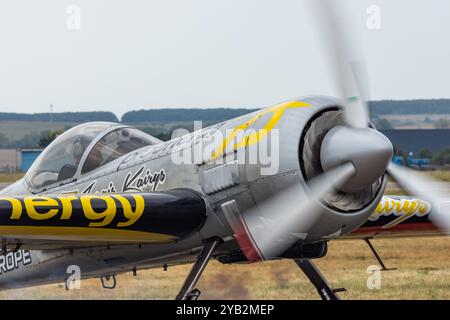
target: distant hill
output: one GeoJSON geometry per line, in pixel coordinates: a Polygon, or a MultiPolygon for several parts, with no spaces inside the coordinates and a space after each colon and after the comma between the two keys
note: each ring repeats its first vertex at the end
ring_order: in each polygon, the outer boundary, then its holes
{"type": "Polygon", "coordinates": [[[23,113],[0,113],[0,121],[33,121],[60,122],[79,123],[93,121],[100,121],[119,122],[118,118],[111,112],[97,111],[99,112],[77,112],[49,113],[35,113],[31,114],[23,113]]]}
{"type": "Polygon", "coordinates": [[[159,122],[187,122],[198,121],[219,122],[246,114],[258,109],[237,109],[225,108],[203,109],[196,108],[194,109],[154,109],[131,111],[124,114],[122,118],[122,122],[127,123],[159,122]]]}
{"type": "MultiPolygon", "coordinates": [[[[183,128],[193,130],[193,121],[202,121],[203,126],[207,126],[240,116],[258,110],[254,109],[211,108],[207,109],[196,108],[192,109],[177,108],[179,109],[152,109],[127,111],[120,120],[111,112],[83,112],[39,113],[30,114],[20,113],[0,113],[0,148],[12,147],[23,148],[35,148],[41,136],[46,136],[50,132],[63,131],[80,123],[95,121],[101,121],[120,122],[132,125],[162,140],[169,140],[174,129],[183,128]]],[[[391,100],[373,101],[369,103],[371,111],[372,120],[379,129],[450,129],[450,99],[423,99],[421,100],[391,100]]]]}
{"type": "Polygon", "coordinates": [[[401,115],[420,114],[450,114],[450,99],[423,99],[421,100],[389,100],[373,101],[369,103],[370,108],[371,110],[372,116],[388,115],[397,114],[401,115]]]}
{"type": "MultiPolygon", "coordinates": [[[[124,114],[121,122],[128,123],[163,122],[164,123],[173,122],[190,122],[197,120],[212,122],[220,122],[231,118],[240,116],[251,112],[258,109],[241,109],[219,108],[201,109],[198,108],[194,109],[153,109],[130,111],[124,114]]],[[[397,114],[400,115],[426,114],[450,114],[450,99],[424,99],[420,100],[390,100],[372,101],[369,103],[372,117],[397,114]]]]}
{"type": "MultiPolygon", "coordinates": [[[[256,110],[255,108],[251,109],[214,108],[204,109],[198,108],[190,109],[180,108],[174,109],[152,109],[128,111],[122,117],[121,122],[133,124],[150,122],[165,123],[190,122],[197,120],[211,123],[215,123],[246,114],[256,110]]],[[[390,100],[372,101],[369,103],[372,116],[375,117],[385,115],[440,114],[450,114],[450,99],[424,99],[420,100],[390,100]]],[[[0,121],[33,121],[75,123],[79,123],[93,121],[106,121],[117,122],[121,121],[111,112],[100,111],[96,112],[76,112],[46,113],[12,113],[0,112],[0,121]]]]}

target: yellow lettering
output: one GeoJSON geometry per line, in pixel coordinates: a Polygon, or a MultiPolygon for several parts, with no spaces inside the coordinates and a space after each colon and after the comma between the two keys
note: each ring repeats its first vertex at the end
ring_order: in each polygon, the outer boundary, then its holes
{"type": "Polygon", "coordinates": [[[88,227],[102,227],[107,225],[111,223],[114,218],[116,214],[116,205],[114,200],[109,196],[100,196],[88,195],[80,197],[80,199],[85,217],[90,220],[97,220],[104,219],[99,222],[91,222],[88,227]],[[92,200],[101,200],[105,202],[106,206],[105,210],[101,212],[96,212],[92,205],[92,200]]]}
{"type": "Polygon", "coordinates": [[[383,197],[382,202],[381,200],[374,212],[369,219],[371,221],[375,221],[382,215],[388,216],[393,215],[398,218],[383,226],[383,228],[390,228],[401,223],[405,221],[413,216],[423,216],[430,211],[429,205],[425,202],[418,199],[402,199],[398,200],[387,197],[383,197]]]}
{"type": "Polygon", "coordinates": [[[58,212],[58,202],[54,199],[47,197],[25,197],[24,202],[27,213],[30,218],[36,220],[44,220],[49,219],[55,216],[58,212]],[[41,213],[37,211],[37,209],[43,211],[44,208],[51,208],[46,211],[41,213]]]}
{"type": "Polygon", "coordinates": [[[429,207],[427,203],[420,201],[419,202],[419,208],[418,210],[421,215],[424,215],[429,212],[429,207]]]}
{"type": "Polygon", "coordinates": [[[409,212],[402,215],[401,215],[396,219],[392,221],[384,226],[382,227],[385,228],[389,228],[394,226],[408,219],[415,214],[414,213],[414,212],[411,213],[409,212]]]}
{"type": "Polygon", "coordinates": [[[59,200],[61,201],[62,205],[62,213],[60,219],[65,220],[70,219],[72,214],[72,201],[77,199],[77,197],[73,196],[69,196],[65,197],[60,197],[59,200]]]}
{"type": "Polygon", "coordinates": [[[397,211],[400,213],[406,213],[410,214],[414,213],[417,207],[417,203],[414,201],[406,200],[402,200],[404,201],[398,201],[397,207],[397,211]]]}
{"type": "Polygon", "coordinates": [[[128,199],[127,200],[124,196],[118,195],[113,195],[115,198],[119,200],[122,206],[124,215],[124,217],[129,220],[125,222],[119,222],[117,226],[120,227],[125,227],[129,226],[133,224],[141,217],[144,210],[145,204],[145,203],[144,199],[142,195],[133,195],[136,204],[134,212],[133,210],[130,203],[128,199]]]}
{"type": "Polygon", "coordinates": [[[1,196],[0,201],[6,201],[10,203],[12,209],[10,219],[20,219],[22,211],[22,205],[20,201],[18,199],[9,197],[2,197],[1,196]]]}
{"type": "Polygon", "coordinates": [[[382,202],[379,202],[375,210],[376,213],[381,213],[382,211],[382,206],[383,208],[382,202]]]}
{"type": "Polygon", "coordinates": [[[389,201],[386,201],[384,205],[384,206],[383,210],[387,213],[392,213],[393,207],[394,206],[390,207],[390,205],[389,201]]]}

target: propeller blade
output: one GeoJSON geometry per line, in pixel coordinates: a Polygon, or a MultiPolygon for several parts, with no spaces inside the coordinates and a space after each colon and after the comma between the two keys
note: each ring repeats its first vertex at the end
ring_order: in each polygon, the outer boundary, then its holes
{"type": "Polygon", "coordinates": [[[432,207],[432,211],[429,217],[431,221],[439,227],[447,231],[450,231],[450,208],[449,204],[450,196],[447,190],[442,187],[442,181],[437,180],[413,170],[401,167],[392,163],[387,168],[388,173],[409,193],[423,200],[430,202],[432,207]]]}
{"type": "MultiPolygon", "coordinates": [[[[318,33],[322,40],[327,54],[327,58],[332,70],[333,81],[337,87],[342,101],[347,121],[350,126],[357,128],[367,128],[369,120],[367,102],[369,95],[369,90],[367,69],[364,62],[355,60],[351,60],[352,56],[359,55],[356,50],[358,42],[353,32],[350,38],[350,32],[344,32],[356,29],[343,25],[349,21],[339,12],[336,1],[320,0],[321,1],[313,0],[310,3],[316,16],[317,21],[320,21],[318,33]]],[[[340,8],[344,4],[339,1],[340,8]]]]}
{"type": "Polygon", "coordinates": [[[355,172],[354,166],[350,163],[346,163],[323,174],[311,180],[307,189],[297,184],[285,190],[271,198],[259,204],[248,211],[243,216],[245,220],[248,231],[258,252],[262,259],[276,258],[286,251],[291,245],[300,239],[305,238],[310,227],[319,218],[318,211],[320,207],[318,200],[334,188],[338,188],[349,179],[355,172]]]}

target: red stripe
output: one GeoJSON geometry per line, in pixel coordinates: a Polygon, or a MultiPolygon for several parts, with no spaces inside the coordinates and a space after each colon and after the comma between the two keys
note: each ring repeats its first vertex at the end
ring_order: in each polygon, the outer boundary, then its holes
{"type": "Polygon", "coordinates": [[[257,262],[263,260],[262,257],[246,227],[245,223],[239,215],[239,222],[233,224],[232,227],[236,241],[237,241],[240,248],[247,259],[249,263],[257,262]]]}
{"type": "Polygon", "coordinates": [[[429,222],[425,222],[423,223],[408,223],[400,224],[390,228],[383,228],[382,226],[370,227],[361,227],[356,230],[351,234],[358,235],[368,233],[377,233],[377,235],[389,234],[396,233],[402,233],[411,232],[411,235],[416,235],[418,236],[423,235],[423,231],[435,231],[439,230],[435,225],[429,222]]]}

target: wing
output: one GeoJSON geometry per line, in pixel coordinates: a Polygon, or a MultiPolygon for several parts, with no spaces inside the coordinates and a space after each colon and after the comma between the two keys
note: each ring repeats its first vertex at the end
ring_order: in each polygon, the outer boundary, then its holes
{"type": "Polygon", "coordinates": [[[156,243],[169,243],[185,237],[199,229],[205,218],[206,206],[203,198],[193,191],[185,189],[179,189],[165,192],[114,194],[64,195],[17,196],[0,198],[0,232],[3,248],[11,249],[19,246],[31,249],[60,249],[74,247],[96,246],[105,244],[156,243]]]}
{"type": "Polygon", "coordinates": [[[441,235],[446,233],[442,230],[438,229],[429,219],[429,215],[433,210],[432,206],[429,202],[416,198],[404,196],[393,196],[385,195],[382,199],[373,213],[365,223],[359,228],[346,237],[355,238],[390,237],[401,236],[422,236],[441,235]]]}

